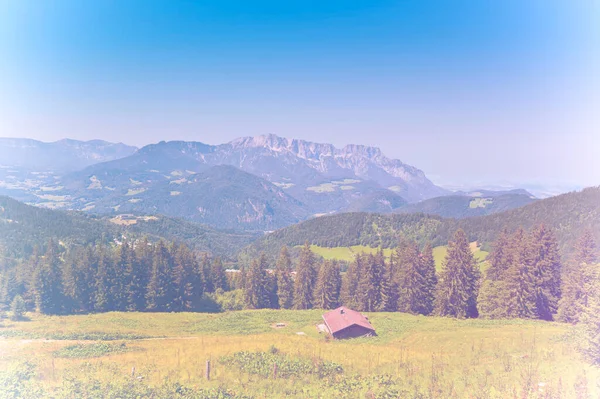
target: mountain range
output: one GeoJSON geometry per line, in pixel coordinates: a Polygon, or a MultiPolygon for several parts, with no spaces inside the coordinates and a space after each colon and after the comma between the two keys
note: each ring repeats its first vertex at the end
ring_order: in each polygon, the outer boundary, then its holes
{"type": "Polygon", "coordinates": [[[162,142],[139,148],[99,141],[80,142],[73,140],[44,143],[26,139],[0,139],[0,152],[3,165],[0,169],[0,193],[28,203],[55,209],[80,210],[100,214],[158,214],[185,219],[219,228],[269,232],[313,217],[342,212],[368,212],[391,213],[425,212],[448,217],[465,217],[492,213],[521,206],[532,201],[531,195],[525,192],[498,193],[489,191],[453,193],[432,183],[421,170],[397,160],[386,157],[379,148],[359,145],[348,145],[343,148],[273,135],[244,137],[219,145],[180,141],[162,142]]]}

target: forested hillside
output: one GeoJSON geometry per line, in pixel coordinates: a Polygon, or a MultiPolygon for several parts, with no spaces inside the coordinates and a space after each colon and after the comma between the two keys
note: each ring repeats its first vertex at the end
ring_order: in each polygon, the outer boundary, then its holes
{"type": "Polygon", "coordinates": [[[100,242],[107,243],[127,237],[131,239],[147,236],[154,241],[160,238],[186,243],[193,250],[231,258],[238,249],[244,247],[254,240],[256,236],[251,234],[216,230],[203,225],[178,219],[159,216],[150,218],[131,216],[125,219],[100,218],[90,215],[77,212],[67,212],[40,208],[27,205],[10,198],[0,196],[0,256],[12,258],[28,257],[36,246],[42,250],[50,239],[57,240],[65,248],[100,242]]]}
{"type": "Polygon", "coordinates": [[[415,240],[421,244],[430,241],[434,246],[446,244],[453,233],[460,228],[464,230],[472,241],[479,241],[486,250],[504,228],[513,231],[520,227],[527,229],[543,224],[553,229],[557,236],[559,246],[565,255],[569,255],[578,235],[585,230],[589,230],[596,240],[600,240],[600,187],[595,187],[538,201],[523,207],[492,215],[461,219],[449,219],[421,214],[389,215],[362,213],[350,213],[319,217],[305,222],[276,231],[255,242],[246,252],[253,253],[264,251],[273,256],[279,248],[284,245],[291,247],[301,245],[307,241],[311,244],[327,247],[344,247],[358,245],[389,248],[395,247],[401,237],[415,240]]]}
{"type": "Polygon", "coordinates": [[[476,197],[461,195],[456,195],[432,198],[415,204],[408,204],[397,209],[393,212],[400,213],[418,213],[420,212],[450,218],[462,218],[487,215],[493,214],[521,207],[536,201],[530,195],[511,193],[497,196],[492,196],[476,197]]]}

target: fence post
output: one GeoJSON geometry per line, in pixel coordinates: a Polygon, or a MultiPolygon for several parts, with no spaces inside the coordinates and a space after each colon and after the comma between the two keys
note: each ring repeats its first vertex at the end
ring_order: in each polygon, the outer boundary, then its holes
{"type": "Polygon", "coordinates": [[[207,360],[206,363],[205,376],[207,380],[210,380],[210,375],[211,369],[210,360],[207,360]]]}

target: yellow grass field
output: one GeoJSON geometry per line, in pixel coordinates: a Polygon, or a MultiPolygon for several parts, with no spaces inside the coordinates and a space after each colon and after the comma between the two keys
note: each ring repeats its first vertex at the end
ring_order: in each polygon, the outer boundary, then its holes
{"type": "Polygon", "coordinates": [[[35,382],[49,392],[60,389],[67,380],[111,382],[131,378],[133,368],[135,378],[147,385],[158,385],[168,381],[204,388],[226,387],[242,397],[263,398],[326,398],[330,397],[373,398],[413,397],[418,398],[578,398],[586,391],[591,399],[600,397],[600,370],[586,363],[578,354],[572,342],[571,327],[566,324],[516,320],[510,321],[461,320],[392,313],[369,313],[369,318],[378,333],[377,337],[333,342],[317,332],[315,325],[320,322],[321,311],[291,311],[261,310],[211,314],[183,313],[113,313],[71,316],[47,316],[31,315],[31,322],[5,322],[0,330],[0,365],[0,370],[7,370],[23,362],[35,364],[35,382]],[[309,376],[285,378],[265,378],[222,363],[220,359],[241,351],[264,352],[276,350],[291,359],[324,360],[341,364],[344,373],[333,380],[309,376]],[[55,351],[77,343],[94,344],[95,340],[119,338],[119,334],[129,334],[128,338],[147,338],[107,341],[111,345],[124,345],[127,351],[95,357],[60,358],[55,351]],[[210,358],[212,366],[211,381],[206,381],[203,374],[206,362],[210,358]],[[286,323],[284,328],[275,328],[275,323],[286,323]]]}

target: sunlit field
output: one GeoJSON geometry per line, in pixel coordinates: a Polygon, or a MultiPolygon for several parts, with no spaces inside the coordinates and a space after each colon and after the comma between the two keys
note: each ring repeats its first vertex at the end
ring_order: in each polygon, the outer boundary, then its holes
{"type": "MultiPolygon", "coordinates": [[[[322,311],[287,311],[261,310],[213,314],[181,313],[114,313],[74,316],[47,316],[31,315],[31,321],[19,322],[4,321],[0,335],[0,369],[14,376],[25,367],[32,367],[33,376],[22,391],[42,389],[46,396],[68,388],[72,392],[92,392],[91,388],[111,390],[120,384],[152,386],[174,384],[223,392],[231,396],[209,396],[205,397],[302,398],[338,397],[355,398],[560,398],[599,397],[600,370],[587,364],[576,352],[571,326],[565,324],[516,320],[506,321],[460,320],[393,313],[368,313],[369,317],[379,336],[345,341],[333,341],[318,333],[315,325],[320,323],[322,311]],[[242,351],[264,353],[258,362],[246,353],[235,363],[226,359],[242,351]],[[294,368],[307,364],[318,371],[294,374],[294,368]],[[210,381],[205,378],[206,360],[211,360],[210,381]],[[272,371],[276,362],[281,371],[277,376],[272,371]],[[323,373],[327,366],[336,372],[323,373]]],[[[15,397],[5,392],[0,397],[15,397]]]]}

